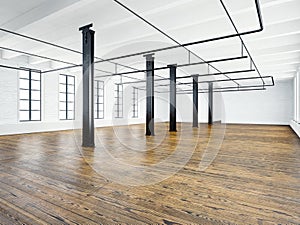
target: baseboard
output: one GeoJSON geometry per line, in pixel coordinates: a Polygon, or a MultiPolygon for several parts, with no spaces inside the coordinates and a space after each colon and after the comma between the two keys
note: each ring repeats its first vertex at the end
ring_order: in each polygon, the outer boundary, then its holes
{"type": "Polygon", "coordinates": [[[290,123],[290,126],[292,129],[298,136],[300,139],[300,124],[295,121],[292,120],[290,123]]]}

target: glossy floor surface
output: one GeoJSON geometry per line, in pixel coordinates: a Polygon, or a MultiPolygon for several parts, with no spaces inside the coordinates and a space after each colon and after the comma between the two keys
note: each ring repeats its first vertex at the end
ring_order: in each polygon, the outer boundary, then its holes
{"type": "Polygon", "coordinates": [[[169,133],[167,123],[156,124],[156,137],[144,137],[144,125],[138,125],[110,128],[101,128],[97,130],[97,147],[93,149],[80,147],[80,136],[78,132],[67,131],[5,136],[0,136],[0,224],[129,224],[300,224],[300,140],[288,126],[238,125],[225,125],[217,124],[211,127],[201,124],[199,128],[191,128],[191,124],[178,124],[178,133],[169,133]]]}

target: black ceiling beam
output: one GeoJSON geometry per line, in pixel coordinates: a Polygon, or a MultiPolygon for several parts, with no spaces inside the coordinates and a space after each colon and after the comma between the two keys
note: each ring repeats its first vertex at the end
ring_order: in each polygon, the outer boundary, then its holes
{"type": "MultiPolygon", "coordinates": [[[[239,89],[233,90],[235,89],[231,90],[221,90],[213,91],[214,93],[217,92],[217,93],[220,92],[236,92],[249,91],[253,91],[268,90],[265,88],[251,88],[247,89],[239,89]]],[[[193,92],[183,92],[181,93],[176,93],[179,94],[193,94],[193,92]]],[[[208,93],[208,91],[200,91],[197,93],[208,93]]]]}
{"type": "MultiPolygon", "coordinates": [[[[0,28],[0,31],[12,34],[13,35],[18,36],[34,41],[48,45],[54,47],[68,51],[78,54],[83,54],[82,52],[69,48],[59,45],[46,41],[26,35],[12,31],[8,30],[9,29],[0,28]]],[[[59,61],[66,64],[72,65],[73,66],[64,67],[64,69],[69,69],[77,67],[79,67],[80,66],[78,64],[70,63],[55,59],[51,59],[48,57],[38,55],[13,49],[10,49],[10,51],[13,51],[18,52],[24,54],[30,55],[36,57],[47,59],[55,61],[59,61]]],[[[135,68],[125,65],[123,65],[119,63],[112,62],[109,60],[105,60],[108,62],[119,66],[136,70],[135,68]]],[[[41,73],[53,72],[63,70],[62,68],[60,68],[50,71],[42,71],[41,73]]],[[[100,70],[98,69],[94,69],[97,71],[105,72],[106,73],[110,73],[107,71],[100,70]]],[[[102,60],[104,60],[103,59],[99,57],[95,57],[95,59],[102,60]]],[[[9,48],[6,48],[6,50],[9,50],[9,48]]],[[[2,47],[2,49],[4,48],[6,47],[2,47]]],[[[80,65],[81,67],[82,65],[82,64],[80,65]]],[[[131,78],[134,79],[136,78],[131,78]]]]}
{"type": "MultiPolygon", "coordinates": [[[[95,65],[97,63],[101,63],[126,58],[145,55],[157,52],[163,51],[184,47],[201,44],[216,41],[242,36],[257,33],[263,31],[264,27],[263,26],[262,19],[259,2],[258,0],[255,0],[255,4],[257,16],[258,16],[259,24],[259,28],[257,29],[252,30],[239,33],[216,37],[214,38],[206,39],[193,42],[183,43],[185,44],[171,46],[167,47],[161,48],[145,51],[129,54],[124,55],[110,58],[108,59],[103,59],[95,61],[95,65]]],[[[81,65],[83,64],[79,64],[75,66],[73,67],[76,67],[83,66],[81,65]]],[[[60,70],[64,70],[66,68],[60,68],[60,70]]]]}
{"type": "MultiPolygon", "coordinates": [[[[185,64],[177,65],[178,68],[183,67],[199,65],[203,64],[207,64],[207,62],[211,63],[215,63],[220,62],[229,61],[243,59],[247,58],[247,56],[238,56],[240,57],[235,57],[227,58],[212,60],[205,62],[200,62],[185,64]]],[[[96,78],[102,78],[112,76],[125,75],[130,74],[141,73],[148,72],[150,71],[144,69],[142,70],[132,71],[117,73],[115,73],[111,75],[96,76],[96,78]]],[[[169,69],[168,65],[163,67],[157,67],[153,69],[155,70],[162,70],[169,69]]]]}
{"type": "MultiPolygon", "coordinates": [[[[234,80],[236,81],[247,80],[263,79],[267,79],[270,78],[273,85],[274,85],[274,80],[272,76],[264,76],[260,77],[251,77],[235,78],[231,78],[231,80],[229,79],[214,80],[202,81],[197,82],[200,83],[211,83],[226,82],[234,80]]],[[[192,82],[184,82],[180,83],[177,83],[177,85],[183,85],[192,84],[192,82]]],[[[170,84],[159,84],[154,87],[157,87],[170,86],[168,85],[170,84]]]]}
{"type": "MultiPolygon", "coordinates": [[[[242,45],[245,49],[250,58],[251,62],[254,66],[259,76],[262,77],[259,70],[258,69],[250,53],[241,36],[242,35],[238,35],[239,38],[242,44],[242,45]]],[[[220,0],[221,3],[223,8],[225,11],[231,23],[237,34],[239,34],[239,32],[234,22],[225,5],[223,1],[224,0],[220,0]]],[[[263,25],[261,13],[259,5],[259,0],[255,0],[256,6],[257,4],[257,9],[258,13],[260,26],[263,27],[263,25]]],[[[262,79],[261,79],[263,84],[264,84],[264,80],[262,79]]]]}
{"type": "MultiPolygon", "coordinates": [[[[249,88],[264,88],[274,86],[273,84],[266,84],[262,85],[252,85],[242,86],[236,87],[238,86],[230,87],[220,87],[214,88],[214,93],[216,89],[216,91],[223,90],[230,90],[232,89],[241,90],[249,88]]],[[[176,93],[183,93],[187,92],[189,93],[192,91],[190,90],[180,90],[176,93]]],[[[204,91],[204,93],[206,93],[210,90],[208,89],[202,89],[199,91],[204,91]]],[[[162,92],[164,93],[168,93],[168,91],[164,91],[166,92],[162,92]]]]}
{"type": "Polygon", "coordinates": [[[30,71],[38,73],[42,73],[41,72],[40,70],[27,68],[21,67],[16,67],[4,65],[0,65],[0,68],[11,69],[21,71],[30,71]]]}
{"type": "MultiPolygon", "coordinates": [[[[212,73],[197,75],[201,77],[210,76],[215,76],[227,74],[235,74],[240,73],[255,72],[255,70],[253,69],[249,69],[245,70],[229,71],[221,73],[212,73]]],[[[142,81],[125,82],[121,83],[123,84],[127,84],[142,83],[147,81],[144,80],[140,80],[142,81]]],[[[190,78],[191,76],[189,75],[187,76],[176,77],[178,78],[176,79],[181,79],[190,78]]],[[[156,79],[155,81],[162,81],[169,80],[169,78],[164,78],[160,79],[156,79]]]]}
{"type": "MultiPolygon", "coordinates": [[[[178,41],[156,26],[131,9],[117,0],[112,0],[115,2],[140,19],[144,22],[149,25],[157,31],[169,39],[174,42],[178,45],[182,46],[185,50],[187,50],[189,54],[193,54],[196,57],[201,60],[206,64],[214,69],[219,72],[221,72],[220,70],[213,66],[212,65],[197,54],[189,49],[185,46],[184,46],[178,41]]],[[[234,83],[238,84],[237,82],[234,83]]],[[[229,77],[228,77],[229,79],[231,78],[229,77]]]]}

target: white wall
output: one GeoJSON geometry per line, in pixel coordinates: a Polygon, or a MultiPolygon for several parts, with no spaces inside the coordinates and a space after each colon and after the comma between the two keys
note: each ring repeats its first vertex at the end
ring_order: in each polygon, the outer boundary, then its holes
{"type": "MultiPolygon", "coordinates": [[[[48,73],[42,75],[42,121],[37,121],[19,122],[19,116],[18,107],[19,103],[18,78],[18,70],[0,69],[0,135],[50,131],[73,129],[75,127],[81,127],[82,110],[81,99],[82,94],[81,85],[81,73],[64,71],[64,74],[76,75],[76,86],[75,90],[76,96],[76,101],[75,105],[76,109],[75,121],[63,121],[59,120],[59,72],[48,73]]],[[[104,89],[105,94],[104,105],[104,119],[95,119],[95,125],[96,127],[145,123],[145,106],[146,102],[145,95],[145,91],[139,89],[139,114],[138,118],[132,118],[132,105],[133,103],[132,86],[124,86],[124,118],[119,119],[115,118],[114,108],[115,102],[115,83],[120,82],[116,79],[106,79],[104,89]]],[[[155,122],[167,121],[169,116],[168,109],[168,100],[164,94],[161,95],[155,94],[155,122]]],[[[12,63],[6,60],[0,60],[0,63],[17,67],[23,66],[21,67],[35,68],[31,65],[29,65],[25,62],[21,63],[18,62],[12,63]]],[[[41,69],[52,69],[45,67],[41,69]]]]}
{"type": "Polygon", "coordinates": [[[224,99],[225,109],[225,122],[227,123],[270,124],[275,124],[288,125],[293,117],[293,82],[291,78],[287,80],[280,80],[276,81],[274,87],[268,87],[266,91],[235,92],[222,93],[224,99]]]}
{"type": "Polygon", "coordinates": [[[295,132],[300,138],[300,73],[299,70],[293,80],[294,88],[293,87],[294,101],[294,114],[293,119],[290,123],[291,128],[295,131],[295,132]]]}

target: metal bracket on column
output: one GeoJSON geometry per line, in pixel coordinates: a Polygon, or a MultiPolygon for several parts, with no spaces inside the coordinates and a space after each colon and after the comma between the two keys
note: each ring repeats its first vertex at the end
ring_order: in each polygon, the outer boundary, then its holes
{"type": "Polygon", "coordinates": [[[156,135],[154,133],[154,59],[153,55],[155,54],[153,54],[144,55],[145,59],[146,58],[146,105],[146,135],[148,136],[152,136],[156,135]]]}
{"type": "Polygon", "coordinates": [[[170,69],[170,95],[169,93],[170,101],[170,112],[169,131],[171,132],[175,132],[177,131],[176,126],[176,75],[177,65],[175,64],[171,65],[167,65],[170,69]]]}
{"type": "Polygon", "coordinates": [[[193,75],[191,76],[193,79],[193,127],[198,127],[198,75],[193,75]]]}
{"type": "Polygon", "coordinates": [[[211,124],[209,125],[213,124],[213,83],[211,82],[209,83],[208,84],[208,124],[211,124]]]}
{"type": "Polygon", "coordinates": [[[83,75],[82,79],[83,101],[82,103],[83,107],[83,118],[82,139],[82,147],[95,147],[94,138],[94,37],[95,31],[91,30],[92,24],[89,24],[78,29],[82,31],[83,55],[83,75]]]}

